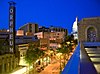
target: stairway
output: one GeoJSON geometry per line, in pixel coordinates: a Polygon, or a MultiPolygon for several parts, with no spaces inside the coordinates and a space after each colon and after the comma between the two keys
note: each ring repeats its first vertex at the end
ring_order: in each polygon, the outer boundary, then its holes
{"type": "Polygon", "coordinates": [[[89,57],[93,64],[95,68],[98,73],[99,74],[100,74],[100,48],[85,48],[86,51],[89,57]]]}

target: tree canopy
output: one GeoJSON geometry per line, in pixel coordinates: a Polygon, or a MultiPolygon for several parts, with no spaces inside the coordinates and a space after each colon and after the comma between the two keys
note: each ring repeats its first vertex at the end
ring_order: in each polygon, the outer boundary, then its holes
{"type": "Polygon", "coordinates": [[[30,44],[29,43],[29,48],[27,49],[25,57],[25,61],[30,64],[31,64],[37,60],[38,59],[40,59],[38,58],[44,54],[44,52],[38,48],[35,48],[34,45],[30,44]]]}

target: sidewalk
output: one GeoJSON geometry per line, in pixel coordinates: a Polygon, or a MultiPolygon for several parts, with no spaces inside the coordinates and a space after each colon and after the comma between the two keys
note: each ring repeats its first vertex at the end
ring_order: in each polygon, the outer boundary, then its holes
{"type": "Polygon", "coordinates": [[[17,73],[24,74],[22,73],[26,72],[26,67],[24,66],[19,65],[18,67],[13,70],[10,74],[19,74],[17,73]]]}

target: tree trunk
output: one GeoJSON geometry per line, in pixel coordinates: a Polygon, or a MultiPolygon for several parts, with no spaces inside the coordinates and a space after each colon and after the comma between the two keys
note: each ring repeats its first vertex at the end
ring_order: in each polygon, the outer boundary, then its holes
{"type": "Polygon", "coordinates": [[[35,65],[33,61],[33,74],[35,74],[35,65]]]}
{"type": "Polygon", "coordinates": [[[61,74],[62,70],[61,65],[61,54],[60,56],[60,74],[61,74]]]}
{"type": "Polygon", "coordinates": [[[66,60],[66,54],[64,54],[64,66],[65,68],[66,60]]]}
{"type": "Polygon", "coordinates": [[[29,74],[30,74],[30,63],[29,65],[29,74]]]}

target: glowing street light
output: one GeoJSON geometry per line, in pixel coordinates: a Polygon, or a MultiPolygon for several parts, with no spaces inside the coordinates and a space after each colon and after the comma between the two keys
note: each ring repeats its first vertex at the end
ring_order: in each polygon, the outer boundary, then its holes
{"type": "Polygon", "coordinates": [[[67,44],[69,45],[70,43],[68,40],[67,44]]]}
{"type": "Polygon", "coordinates": [[[59,44],[58,47],[61,48],[61,44],[59,44]]]}

